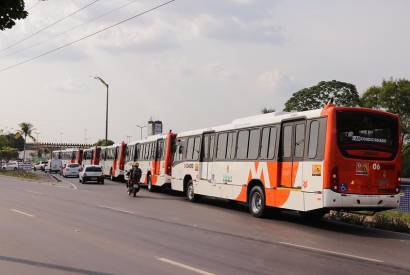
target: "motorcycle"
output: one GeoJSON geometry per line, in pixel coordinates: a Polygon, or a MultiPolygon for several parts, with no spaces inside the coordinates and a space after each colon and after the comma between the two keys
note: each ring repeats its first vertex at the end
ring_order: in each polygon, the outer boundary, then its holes
{"type": "Polygon", "coordinates": [[[128,188],[128,192],[129,196],[134,195],[132,196],[136,197],[136,194],[139,192],[140,188],[140,183],[138,182],[130,182],[128,188]]]}

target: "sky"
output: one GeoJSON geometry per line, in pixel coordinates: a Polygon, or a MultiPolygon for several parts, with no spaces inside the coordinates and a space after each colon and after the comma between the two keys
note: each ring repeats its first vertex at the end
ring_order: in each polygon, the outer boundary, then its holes
{"type": "MultiPolygon", "coordinates": [[[[136,125],[145,125],[150,118],[164,121],[164,131],[171,129],[176,132],[225,124],[236,118],[259,114],[264,107],[282,110],[287,99],[300,89],[312,86],[323,80],[337,80],[353,83],[361,94],[370,86],[380,84],[384,78],[410,78],[410,38],[408,31],[410,24],[410,0],[312,0],[306,1],[286,0],[177,0],[170,4],[56,52],[0,73],[0,129],[11,131],[18,128],[18,123],[25,121],[34,124],[39,141],[93,143],[105,136],[105,87],[91,76],[100,76],[110,85],[109,114],[109,138],[117,142],[139,139],[140,131],[136,125]]],[[[13,29],[0,32],[0,70],[31,58],[142,12],[164,2],[159,0],[100,0],[78,13],[8,49],[4,49],[93,1],[89,0],[48,0],[36,5],[37,0],[26,0],[30,16],[18,22],[13,29]]]]}

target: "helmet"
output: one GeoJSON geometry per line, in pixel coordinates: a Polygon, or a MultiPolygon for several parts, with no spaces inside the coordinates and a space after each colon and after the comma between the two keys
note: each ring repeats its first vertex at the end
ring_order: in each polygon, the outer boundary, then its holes
{"type": "Polygon", "coordinates": [[[133,165],[133,167],[138,167],[139,165],[139,163],[138,162],[134,162],[133,165]]]}

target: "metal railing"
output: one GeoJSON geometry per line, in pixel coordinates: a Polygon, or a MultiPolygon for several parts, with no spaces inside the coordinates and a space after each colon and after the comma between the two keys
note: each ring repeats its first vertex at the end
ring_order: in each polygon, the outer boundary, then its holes
{"type": "Polygon", "coordinates": [[[410,213],[410,185],[404,184],[402,184],[401,187],[401,191],[402,195],[400,199],[399,211],[406,212],[410,213]]]}

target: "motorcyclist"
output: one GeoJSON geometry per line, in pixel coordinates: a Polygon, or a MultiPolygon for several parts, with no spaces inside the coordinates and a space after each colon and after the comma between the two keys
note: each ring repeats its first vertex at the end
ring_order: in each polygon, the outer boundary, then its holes
{"type": "Polygon", "coordinates": [[[139,190],[139,185],[142,174],[142,172],[140,168],[139,167],[139,163],[137,162],[135,162],[130,172],[129,190],[129,194],[134,193],[134,198],[136,195],[136,194],[139,190]],[[135,189],[134,185],[138,185],[137,186],[135,189]]]}

